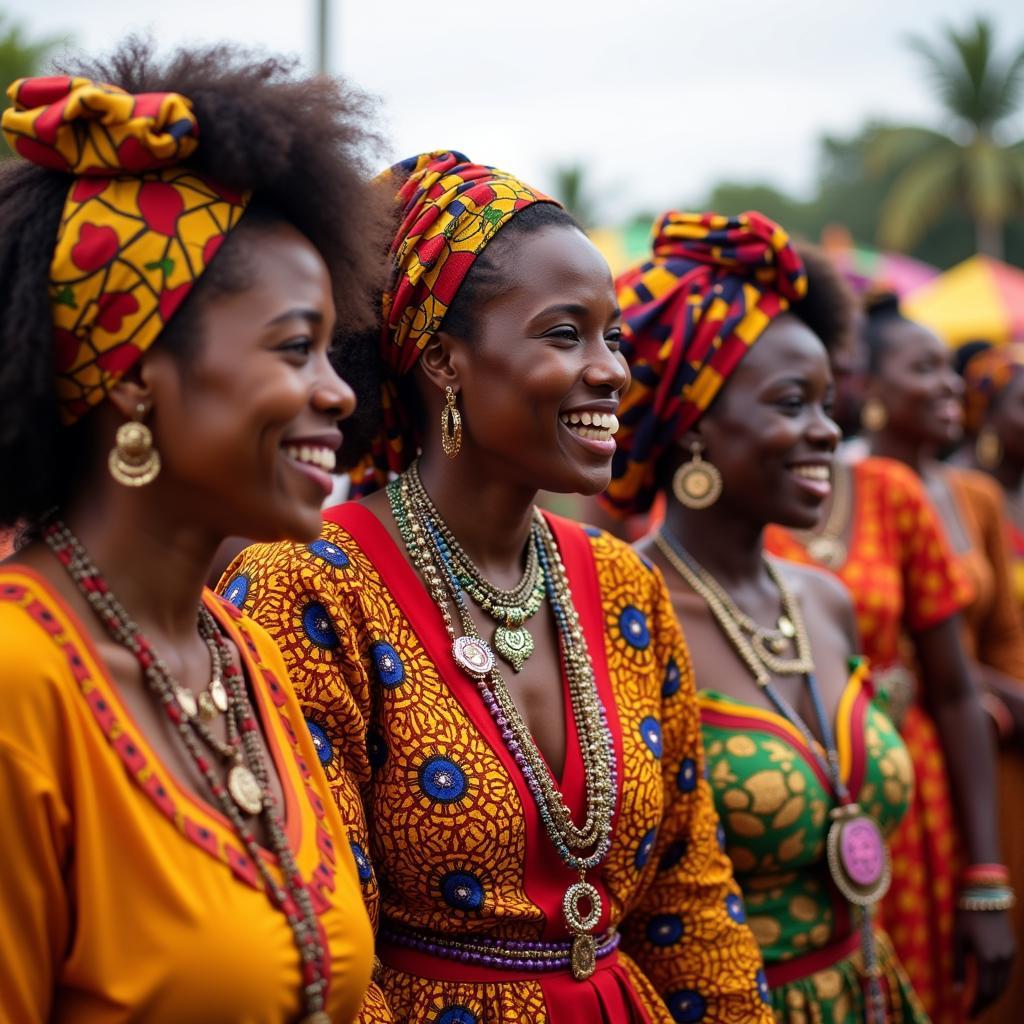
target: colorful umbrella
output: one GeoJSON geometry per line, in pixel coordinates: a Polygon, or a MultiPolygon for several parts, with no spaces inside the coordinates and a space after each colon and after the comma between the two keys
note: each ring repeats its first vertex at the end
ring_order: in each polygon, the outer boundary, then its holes
{"type": "Polygon", "coordinates": [[[951,346],[956,347],[974,339],[999,344],[1012,340],[1024,339],[1024,271],[987,256],[975,255],[914,291],[902,304],[905,314],[931,328],[951,346]]]}
{"type": "Polygon", "coordinates": [[[897,253],[875,250],[854,246],[838,248],[826,246],[830,257],[857,294],[862,295],[870,289],[879,288],[891,291],[902,297],[922,286],[940,275],[939,269],[928,264],[897,253]]]}

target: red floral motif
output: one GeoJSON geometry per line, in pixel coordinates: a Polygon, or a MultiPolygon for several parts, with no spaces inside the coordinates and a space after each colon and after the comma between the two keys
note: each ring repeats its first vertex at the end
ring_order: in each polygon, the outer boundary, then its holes
{"type": "Polygon", "coordinates": [[[123,373],[133,365],[142,354],[138,347],[130,343],[124,343],[101,354],[97,359],[97,364],[106,372],[117,374],[123,373]]]}
{"type": "Polygon", "coordinates": [[[116,292],[103,295],[96,301],[100,311],[96,317],[96,324],[102,329],[110,333],[116,333],[120,331],[123,318],[138,311],[139,307],[138,301],[134,295],[128,292],[116,292]]]}
{"type": "Polygon", "coordinates": [[[74,266],[80,270],[91,273],[108,264],[116,256],[119,246],[117,231],[109,225],[100,226],[90,223],[86,223],[81,226],[78,240],[71,250],[71,259],[74,266]]]}
{"type": "Polygon", "coordinates": [[[174,288],[168,289],[162,292],[159,297],[159,310],[161,318],[166,324],[185,298],[192,287],[192,281],[187,281],[174,288]]]}
{"type": "Polygon", "coordinates": [[[61,328],[55,328],[54,343],[56,372],[66,372],[74,365],[81,343],[79,338],[71,331],[61,328]]]}
{"type": "Polygon", "coordinates": [[[108,184],[108,179],[100,178],[78,178],[71,191],[71,201],[82,203],[99,196],[106,188],[108,184]]]}
{"type": "Polygon", "coordinates": [[[146,181],[139,190],[138,203],[140,212],[146,224],[151,230],[168,237],[174,237],[177,232],[177,222],[184,210],[184,201],[180,192],[168,183],[161,181],[146,181]]]}
{"type": "Polygon", "coordinates": [[[44,167],[64,172],[68,172],[70,168],[66,160],[53,148],[34,139],[22,137],[17,139],[15,145],[19,155],[32,162],[44,167]]]}

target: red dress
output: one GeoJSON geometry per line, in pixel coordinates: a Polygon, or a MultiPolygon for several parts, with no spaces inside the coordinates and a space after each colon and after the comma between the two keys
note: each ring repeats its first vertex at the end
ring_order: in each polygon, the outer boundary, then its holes
{"type": "MultiPolygon", "coordinates": [[[[907,634],[932,628],[969,605],[973,595],[919,479],[908,467],[891,460],[871,457],[851,467],[853,478],[851,534],[847,559],[834,573],[846,584],[854,600],[863,651],[881,677],[894,666],[915,667],[907,634]]],[[[928,683],[920,679],[898,726],[913,762],[917,785],[912,806],[890,842],[893,865],[892,886],[882,908],[883,920],[906,972],[935,1024],[959,1022],[960,995],[953,988],[953,928],[957,879],[957,855],[952,803],[943,753],[935,724],[921,699],[920,686],[928,683]]],[[[783,528],[774,526],[767,529],[764,544],[773,554],[793,561],[814,564],[801,541],[783,528]]]]}

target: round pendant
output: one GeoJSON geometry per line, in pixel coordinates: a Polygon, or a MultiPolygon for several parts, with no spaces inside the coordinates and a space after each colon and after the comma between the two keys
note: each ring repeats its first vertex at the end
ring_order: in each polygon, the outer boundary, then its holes
{"type": "Polygon", "coordinates": [[[246,766],[236,764],[229,770],[226,783],[228,791],[233,800],[240,809],[250,815],[255,815],[261,812],[263,808],[263,795],[261,786],[252,771],[246,766]]]}
{"type": "Polygon", "coordinates": [[[831,876],[840,892],[854,905],[867,906],[880,900],[888,890],[891,878],[890,860],[885,840],[877,823],[855,803],[832,810],[833,821],[829,829],[826,842],[827,859],[831,876]]]}
{"type": "Polygon", "coordinates": [[[188,718],[194,718],[198,712],[198,704],[195,696],[192,691],[180,686],[176,686],[174,692],[177,702],[182,710],[188,718]]]}
{"type": "Polygon", "coordinates": [[[454,659],[461,668],[475,678],[483,678],[493,670],[495,663],[494,654],[482,639],[468,636],[460,636],[454,642],[452,650],[454,659]]]}
{"type": "Polygon", "coordinates": [[[217,710],[222,713],[226,712],[229,706],[228,695],[222,680],[218,678],[212,681],[209,688],[209,693],[217,710]]]}
{"type": "Polygon", "coordinates": [[[211,695],[208,691],[202,691],[198,696],[199,715],[205,721],[209,721],[217,717],[218,711],[211,695]]]}
{"type": "Polygon", "coordinates": [[[786,615],[784,614],[779,617],[777,625],[778,631],[785,637],[792,640],[796,635],[796,631],[793,621],[786,615]]]}
{"type": "Polygon", "coordinates": [[[521,626],[514,628],[502,626],[497,628],[494,637],[494,645],[499,655],[512,665],[514,671],[518,673],[527,659],[534,653],[534,640],[531,633],[525,628],[521,626]]]}
{"type": "Polygon", "coordinates": [[[563,897],[563,912],[570,930],[577,932],[588,932],[596,926],[600,918],[602,910],[602,902],[598,890],[588,882],[582,880],[570,886],[566,891],[563,897]],[[589,903],[589,910],[584,913],[580,907],[581,900],[589,903]]]}
{"type": "Polygon", "coordinates": [[[845,544],[838,538],[823,535],[811,538],[807,545],[808,554],[818,563],[831,568],[837,568],[845,562],[847,553],[845,544]]]}
{"type": "Polygon", "coordinates": [[[596,967],[596,941],[594,936],[590,934],[577,934],[573,940],[570,957],[570,965],[572,974],[575,980],[580,981],[586,980],[594,974],[596,967]]]}

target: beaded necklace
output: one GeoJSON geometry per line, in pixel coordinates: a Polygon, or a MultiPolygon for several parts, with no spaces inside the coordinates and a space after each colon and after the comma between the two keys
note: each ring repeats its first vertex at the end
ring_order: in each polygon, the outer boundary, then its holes
{"type": "Polygon", "coordinates": [[[474,680],[485,704],[523,776],[539,811],[544,828],[564,863],[579,872],[579,881],[568,887],[563,898],[563,914],[574,937],[570,959],[573,976],[580,981],[592,976],[596,963],[596,939],[592,932],[602,915],[601,894],[584,876],[601,862],[610,848],[617,782],[613,740],[575,608],[562,559],[546,521],[535,509],[529,542],[535,547],[547,599],[556,620],[560,653],[569,684],[570,700],[583,758],[587,804],[584,824],[577,827],[506,685],[491,650],[476,630],[445,534],[433,505],[423,500],[424,491],[415,466],[389,485],[387,491],[394,518],[409,556],[442,614],[456,663],[474,680]],[[458,636],[450,606],[454,606],[461,632],[458,636]]]}
{"type": "Polygon", "coordinates": [[[271,903],[285,914],[302,961],[302,1024],[331,1024],[323,1005],[327,984],[327,958],[309,891],[299,872],[269,786],[269,776],[258,737],[260,730],[248,697],[245,680],[233,661],[228,644],[211,613],[201,604],[198,611],[198,629],[211,652],[213,680],[221,679],[225,692],[227,742],[220,740],[191,708],[196,702],[191,692],[177,683],[160,657],[116,598],[79,540],[61,520],[51,520],[42,531],[45,540],[112,638],[136,656],[149,690],[159,702],[208,787],[220,811],[228,819],[260,875],[271,903]],[[284,875],[283,889],[270,872],[242,811],[251,816],[259,814],[284,875]],[[231,765],[223,781],[204,747],[231,765]]]}
{"type": "Polygon", "coordinates": [[[662,528],[655,537],[659,548],[691,588],[703,598],[729,642],[781,716],[796,728],[832,789],[837,805],[830,812],[831,823],[826,838],[826,858],[830,875],[840,893],[861,913],[861,942],[867,993],[866,1024],[885,1024],[886,1006],[872,923],[875,906],[887,893],[891,879],[891,866],[887,846],[878,823],[855,802],[841,776],[837,747],[824,707],[814,669],[809,640],[799,604],[776,568],[765,557],[764,564],[779,593],[784,619],[792,623],[792,639],[797,649],[796,659],[781,659],[748,642],[744,634],[757,626],[738,607],[717,580],[695,560],[676,538],[662,528]],[[771,680],[771,674],[804,677],[824,746],[824,753],[804,719],[776,689],[771,680]]]}
{"type": "Polygon", "coordinates": [[[820,564],[832,569],[838,569],[847,561],[848,550],[842,536],[846,530],[851,510],[850,497],[851,471],[837,460],[832,471],[832,489],[831,506],[825,522],[817,529],[791,531],[804,546],[811,558],[820,564]]]}

